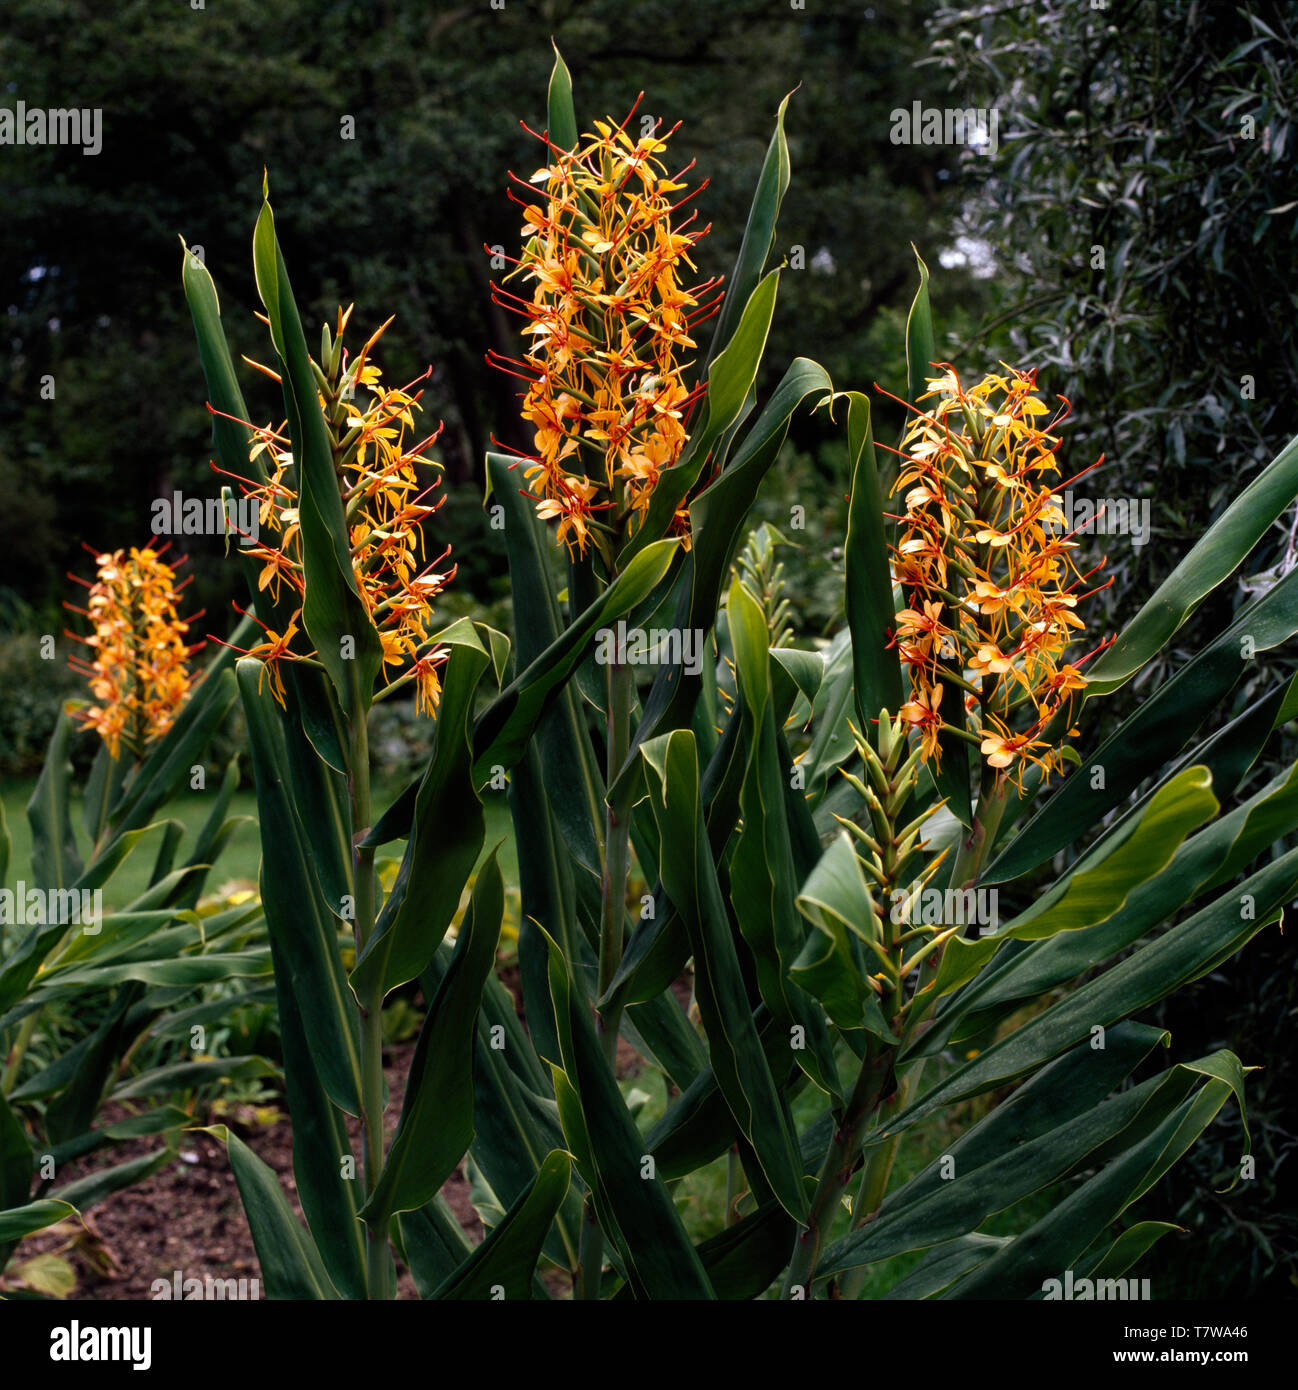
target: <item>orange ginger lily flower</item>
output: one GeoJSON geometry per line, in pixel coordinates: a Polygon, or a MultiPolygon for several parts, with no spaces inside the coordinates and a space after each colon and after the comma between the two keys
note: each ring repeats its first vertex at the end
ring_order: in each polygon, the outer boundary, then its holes
{"type": "Polygon", "coordinates": [[[76,712],[74,717],[84,726],[97,730],[115,760],[124,744],[135,757],[170,728],[193,683],[188,659],[204,644],[189,647],[184,640],[190,624],[179,616],[178,608],[184,583],[176,583],[176,567],[161,559],[162,551],[147,547],[97,555],[97,580],[90,586],[86,609],[64,605],[90,619],[94,630],[88,638],[69,633],[96,654],[90,663],[74,657],[69,664],[88,678],[96,704],[76,712]]]}
{"type": "Polygon", "coordinates": [[[936,762],[940,757],[938,740],[943,726],[939,708],[945,689],[940,683],[931,687],[917,691],[913,699],[903,704],[898,712],[900,718],[920,730],[921,736],[922,755],[925,761],[932,760],[936,762]]]}
{"type": "MultiPolygon", "coordinates": [[[[414,680],[419,712],[432,713],[441,689],[434,667],[447,653],[433,643],[432,602],[456,572],[437,568],[448,552],[429,563],[425,558],[422,524],[440,505],[423,501],[440,480],[425,484],[419,470],[441,468],[427,453],[440,434],[441,425],[428,436],[409,443],[421,392],[386,385],[369,354],[392,320],[385,322],[352,358],[341,343],[352,311],[340,311],[333,336],[325,329],[325,362],[319,365],[319,403],[326,421],[347,522],[352,573],[361,599],[379,635],[384,679],[388,688],[414,680]],[[388,667],[407,668],[402,675],[388,667]]],[[[245,493],[258,499],[262,539],[244,553],[262,565],[257,588],[294,605],[282,622],[282,633],[265,627],[266,639],[246,653],[263,661],[273,696],[283,706],[286,693],[279,663],[314,658],[300,621],[304,579],[294,461],[283,430],[252,427],[256,440],[249,459],[268,454],[270,477],[256,485],[243,480],[245,493]]]]}
{"type": "Polygon", "coordinates": [[[906,603],[897,613],[896,640],[913,689],[903,717],[920,730],[923,757],[937,758],[941,686],[932,687],[936,643],[973,679],[961,698],[980,735],[980,750],[989,767],[1017,778],[1024,763],[1038,764],[1047,775],[1058,763],[1058,751],[1037,737],[1047,718],[1087,687],[1078,662],[1064,662],[1064,652],[1084,624],[1076,611],[1081,580],[1072,558],[1076,543],[1059,535],[1065,519],[1045,476],[1059,473],[1053,429],[1067,412],[1044,424],[1052,409],[1035,395],[1035,375],[1011,369],[965,388],[954,369],[944,366],[921,398],[932,406],[915,411],[903,435],[900,470],[892,494],[903,493],[906,507],[893,553],[893,571],[906,603]],[[1031,730],[1017,734],[1008,723],[1012,711],[1024,703],[1034,712],[1031,730]]]}
{"type": "MultiPolygon", "coordinates": [[[[532,427],[534,452],[523,472],[540,518],[559,520],[558,534],[577,555],[604,541],[590,522],[593,511],[609,511],[611,531],[629,535],[641,524],[661,474],[676,463],[688,439],[686,418],[703,388],[686,386],[683,353],[694,347],[693,328],[717,311],[719,279],[686,288],[682,272],[693,269],[692,250],[709,229],[686,231],[694,216],[674,225],[686,185],[662,163],[670,132],[633,139],[626,131],[630,116],[620,125],[601,121],[569,151],[546,142],[548,162],[524,184],[528,196],[510,195],[524,207],[524,250],[506,280],[519,276],[533,285],[530,299],[496,286],[495,301],[526,318],[527,351],[520,362],[491,352],[489,362],[526,382],[521,414],[532,427]],[[544,202],[532,202],[537,184],[544,187],[544,202]]],[[[688,534],[688,509],[682,507],[672,526],[688,534]]]]}

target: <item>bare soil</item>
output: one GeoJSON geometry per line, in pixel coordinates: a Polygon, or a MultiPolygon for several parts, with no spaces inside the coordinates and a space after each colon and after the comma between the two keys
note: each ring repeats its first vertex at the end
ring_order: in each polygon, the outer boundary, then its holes
{"type": "MultiPolygon", "coordinates": [[[[25,1240],[8,1270],[12,1283],[14,1266],[41,1253],[58,1253],[74,1267],[78,1284],[70,1297],[95,1300],[149,1300],[154,1281],[193,1278],[260,1280],[260,1266],[224,1144],[203,1132],[185,1133],[177,1157],[144,1181],[115,1194],[83,1214],[82,1220],[62,1223],[25,1240]]],[[[195,1125],[224,1122],[275,1172],[297,1216],[302,1217],[292,1166],[292,1131],[287,1109],[248,1105],[217,1116],[196,1116],[195,1125]]],[[[70,1164],[59,1175],[61,1184],[158,1149],[157,1139],[120,1142],[70,1164]]],[[[385,1049],[385,1074],[391,1095],[385,1118],[389,1141],[399,1120],[414,1039],[385,1049]]],[[[472,1242],[484,1236],[462,1169],[458,1169],[441,1192],[472,1242]]],[[[644,1061],[625,1040],[619,1041],[618,1074],[634,1075],[644,1061]]],[[[398,1263],[398,1297],[415,1300],[419,1296],[409,1271],[398,1263]]],[[[554,1296],[566,1296],[569,1280],[552,1270],[545,1280],[554,1296]]],[[[109,1104],[99,1116],[100,1125],[122,1118],[126,1112],[109,1104]]],[[[349,1121],[354,1153],[361,1154],[359,1122],[349,1121]]],[[[519,1000],[516,972],[504,971],[501,976],[519,1000]]]]}

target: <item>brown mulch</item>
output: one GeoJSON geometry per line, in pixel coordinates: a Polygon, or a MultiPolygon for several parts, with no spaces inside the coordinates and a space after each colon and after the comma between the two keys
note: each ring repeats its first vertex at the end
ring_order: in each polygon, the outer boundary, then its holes
{"type": "MultiPolygon", "coordinates": [[[[184,1133],[177,1157],[144,1181],[111,1196],[84,1214],[85,1229],[72,1222],[24,1240],[14,1263],[46,1251],[58,1251],[73,1263],[78,1277],[75,1298],[147,1301],[154,1280],[197,1277],[260,1279],[259,1263],[224,1144],[205,1133],[184,1133]]],[[[228,1125],[277,1175],[295,1213],[302,1217],[293,1171],[291,1126],[286,1111],[244,1106],[215,1118],[228,1125]]],[[[68,1166],[58,1175],[63,1183],[99,1169],[157,1150],[157,1139],[122,1142],[68,1166]]],[[[392,1095],[384,1123],[390,1140],[399,1117],[414,1041],[386,1050],[384,1071],[392,1095]]],[[[471,1240],[480,1240],[483,1234],[462,1170],[458,1170],[442,1192],[471,1240]]],[[[410,1272],[399,1266],[399,1297],[418,1298],[410,1272]]],[[[361,1154],[359,1122],[348,1120],[354,1154],[361,1154]]],[[[110,1104],[99,1118],[106,1123],[121,1117],[110,1104]]]]}
{"type": "MultiPolygon", "coordinates": [[[[260,1279],[260,1267],[224,1144],[205,1133],[184,1133],[177,1157],[144,1181],[115,1194],[83,1214],[83,1220],[63,1223],[24,1240],[9,1267],[8,1280],[13,1284],[15,1266],[41,1253],[59,1253],[73,1265],[78,1278],[74,1298],[97,1300],[149,1300],[154,1280],[180,1278],[260,1279]]],[[[231,1113],[195,1119],[195,1123],[225,1122],[275,1172],[297,1216],[302,1216],[293,1173],[291,1127],[286,1109],[240,1106],[231,1113]]],[[[158,1150],[157,1138],[116,1143],[66,1166],[59,1174],[60,1186],[95,1171],[158,1150]]],[[[385,1049],[385,1074],[391,1095],[384,1122],[390,1140],[399,1119],[414,1039],[385,1049]]],[[[470,1188],[460,1168],[441,1191],[471,1241],[480,1241],[484,1230],[470,1199],[470,1188]]],[[[619,1044],[618,1075],[634,1075],[644,1061],[624,1039],[619,1044]]],[[[410,1272],[398,1263],[398,1297],[419,1298],[410,1272]]],[[[545,1278],[554,1296],[565,1296],[568,1280],[553,1270],[545,1278]]],[[[101,1124],[125,1117],[126,1111],[110,1103],[98,1117],[101,1124]]],[[[348,1120],[355,1155],[361,1154],[359,1121],[348,1120]]],[[[502,976],[518,998],[516,973],[508,970],[502,976]]]]}

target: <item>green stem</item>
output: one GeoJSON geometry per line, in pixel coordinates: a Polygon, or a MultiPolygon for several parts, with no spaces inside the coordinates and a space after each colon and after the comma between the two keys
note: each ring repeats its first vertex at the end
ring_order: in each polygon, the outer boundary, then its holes
{"type": "MultiPolygon", "coordinates": [[[[950,880],[950,888],[958,890],[973,886],[978,879],[989,851],[995,843],[1000,823],[1009,801],[1009,783],[997,779],[994,769],[984,763],[972,828],[969,834],[961,837],[950,880]]],[[[923,998],[936,976],[943,949],[939,947],[925,958],[908,1009],[902,1036],[903,1045],[913,1037],[926,1020],[936,1000],[923,998]]]]}
{"type": "Polygon", "coordinates": [[[603,1255],[603,1236],[591,1196],[587,1193],[582,1212],[582,1220],[578,1253],[578,1266],[574,1283],[574,1298],[581,1301],[598,1300],[600,1296],[603,1255]]]}
{"type": "Polygon", "coordinates": [[[892,1067],[893,1049],[871,1035],[858,1077],[822,1164],[805,1229],[796,1238],[782,1297],[790,1299],[799,1287],[804,1298],[809,1299],[816,1268],[824,1242],[836,1216],[843,1192],[850,1180],[865,1127],[882,1094],[892,1067]]]}
{"type": "MultiPolygon", "coordinates": [[[[601,888],[601,915],[598,988],[601,998],[610,987],[622,958],[630,851],[630,799],[624,792],[606,803],[605,854],[601,888]]],[[[634,670],[624,663],[614,663],[608,667],[607,760],[607,785],[611,788],[622,770],[630,744],[631,707],[634,694],[634,670]]],[[[611,1067],[615,1067],[621,1004],[614,1004],[601,1011],[599,1022],[602,1047],[611,1067]]]]}
{"type": "MultiPolygon", "coordinates": [[[[598,993],[601,998],[611,984],[621,960],[625,922],[625,903],[629,861],[630,803],[624,793],[606,803],[599,948],[598,993]]],[[[634,672],[626,663],[612,663],[608,668],[606,785],[611,789],[623,767],[630,745],[631,706],[634,696],[634,672]]],[[[584,1203],[575,1296],[580,1299],[599,1299],[603,1253],[603,1237],[589,1192],[584,1203]]],[[[598,1024],[601,1047],[611,1073],[616,1077],[616,1060],[622,1005],[614,1001],[599,1011],[598,1024]]]]}
{"type": "MultiPolygon", "coordinates": [[[[356,957],[360,957],[374,929],[376,912],[374,849],[359,844],[371,825],[368,714],[364,711],[358,672],[353,671],[349,779],[353,836],[356,957]]],[[[374,1190],[384,1161],[382,1042],[381,1014],[383,991],[380,979],[363,999],[360,1035],[361,1055],[361,1103],[364,1152],[364,1192],[367,1200],[374,1190]]],[[[367,1286],[371,1299],[390,1299],[393,1295],[390,1260],[385,1228],[366,1225],[367,1286]]]]}
{"type": "MultiPolygon", "coordinates": [[[[864,1163],[861,1181],[853,1207],[852,1230],[859,1229],[877,1216],[887,1192],[901,1136],[899,1132],[883,1143],[871,1149],[864,1163]]],[[[898,1090],[880,1109],[880,1122],[885,1124],[905,1107],[909,1097],[917,1088],[926,1059],[920,1059],[900,1082],[898,1090]]],[[[859,1299],[868,1271],[868,1266],[861,1266],[847,1272],[837,1283],[836,1296],[846,1300],[859,1299]]]]}

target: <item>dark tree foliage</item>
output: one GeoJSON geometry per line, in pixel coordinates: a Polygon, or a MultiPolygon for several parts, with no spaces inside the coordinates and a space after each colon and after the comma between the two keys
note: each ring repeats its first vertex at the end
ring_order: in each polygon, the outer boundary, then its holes
{"type": "MultiPolygon", "coordinates": [[[[933,60],[961,99],[1001,109],[999,158],[967,161],[966,229],[992,249],[999,300],[973,342],[1040,368],[1043,387],[1074,403],[1068,460],[1075,472],[1104,454],[1105,465],[1085,486],[1095,495],[1148,497],[1153,503],[1156,545],[1108,547],[1115,592],[1138,606],[1151,583],[1298,429],[1298,337],[1294,329],[1298,196],[1294,176],[1298,15],[1292,5],[1205,3],[1201,0],[1111,0],[1097,6],[1066,0],[942,7],[931,23],[933,60]]],[[[1292,538],[1278,533],[1258,567],[1293,562],[1292,538]]]]}
{"type": "MultiPolygon", "coordinates": [[[[1298,190],[1294,163],[1298,90],[1298,12],[1292,4],[1117,0],[1095,6],[1070,0],[943,6],[931,23],[935,66],[962,103],[1001,108],[1001,150],[996,160],[969,159],[964,173],[966,233],[989,249],[998,297],[963,358],[968,366],[975,350],[1040,368],[1043,388],[1069,397],[1075,410],[1063,473],[1077,472],[1104,454],[1105,466],[1080,488],[1092,496],[1149,498],[1154,536],[1143,548],[1115,535],[1086,542],[1108,556],[1107,626],[1114,631],[1251,477],[1298,431],[1298,277],[1298,190]]],[[[1149,1261],[1158,1297],[1255,1294],[1288,1286],[1298,1270],[1298,1224],[1279,1197],[1298,1151],[1294,1063],[1294,968],[1291,939],[1270,931],[1241,956],[1165,1005],[1158,1016],[1182,1045],[1205,1052],[1226,1045],[1267,1068],[1249,1083],[1257,1177],[1224,1196],[1246,1146],[1240,1125],[1224,1121],[1165,1184],[1188,1233],[1164,1245],[1149,1261]]],[[[1093,714],[1112,722],[1196,648],[1198,638],[1295,564],[1295,518],[1292,513],[1253,554],[1251,579],[1220,591],[1133,688],[1093,714]]],[[[1219,720],[1240,715],[1294,665],[1275,651],[1253,663],[1219,720]]],[[[1245,791],[1272,776],[1282,758],[1263,757],[1245,791]]]]}
{"type": "MultiPolygon", "coordinates": [[[[521,211],[505,197],[510,168],[526,177],[541,161],[541,147],[519,127],[543,128],[553,34],[572,69],[582,116],[624,115],[643,90],[639,111],[681,126],[671,149],[707,186],[695,204],[714,230],[701,249],[700,277],[729,270],[780,99],[796,87],[787,122],[794,177],[781,221],[781,252],[791,260],[768,362],[807,350],[853,386],[893,370],[870,346],[870,334],[887,318],[890,347],[915,283],[910,241],[935,249],[952,213],[941,197],[949,151],[892,146],[888,110],[909,96],[930,5],[782,4],[759,0],[660,0],[650,8],[603,0],[428,5],[426,1],[224,0],[201,9],[139,1],[106,7],[87,0],[17,0],[7,7],[0,49],[8,105],[103,107],[103,152],[36,146],[0,148],[0,193],[7,225],[0,247],[0,300],[7,314],[0,411],[0,473],[13,504],[0,517],[0,587],[46,610],[83,539],[97,546],[137,543],[147,534],[150,500],[172,490],[213,492],[202,384],[180,285],[180,236],[204,249],[237,351],[265,355],[248,253],[266,167],[284,249],[308,329],[354,299],[360,335],[395,313],[380,359],[390,379],[408,380],[432,363],[424,403],[430,421],[446,420],[441,446],[452,501],[434,522],[437,543],[455,542],[462,593],[486,594],[496,563],[480,521],[481,457],[493,435],[509,446],[528,445],[517,418],[516,383],[483,364],[488,348],[518,353],[520,323],[491,303],[489,245],[517,251],[521,211]],[[55,401],[40,398],[44,376],[55,379],[55,401]]],[[[189,544],[198,570],[197,599],[223,619],[232,580],[215,543],[189,544]]],[[[259,423],[282,415],[273,385],[259,381],[248,397],[259,423]]]]}

